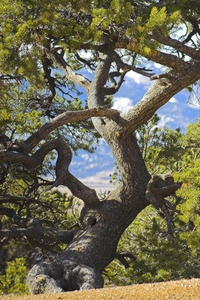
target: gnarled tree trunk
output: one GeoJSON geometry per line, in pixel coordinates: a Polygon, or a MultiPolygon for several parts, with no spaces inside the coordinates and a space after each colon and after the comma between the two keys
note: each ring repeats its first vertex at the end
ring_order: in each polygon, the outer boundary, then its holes
{"type": "MultiPolygon", "coordinates": [[[[85,205],[81,213],[81,224],[82,228],[77,233],[71,242],[59,256],[54,263],[44,263],[40,266],[34,266],[29,273],[27,281],[29,287],[32,293],[52,292],[64,290],[86,289],[93,288],[99,288],[103,286],[103,282],[101,274],[105,267],[115,258],[117,245],[120,238],[123,232],[135,218],[140,211],[146,207],[149,203],[145,198],[146,187],[150,177],[145,167],[137,145],[133,137],[131,137],[122,142],[119,151],[122,152],[121,157],[131,155],[133,162],[129,162],[128,168],[132,169],[134,176],[130,182],[128,174],[124,182],[114,191],[110,193],[106,200],[93,205],[85,205]],[[134,170],[136,165],[138,171],[134,170]],[[134,160],[136,163],[134,167],[134,160]]],[[[119,146],[116,143],[116,148],[119,146]]]]}
{"type": "MultiPolygon", "coordinates": [[[[151,178],[147,170],[135,138],[130,132],[130,127],[135,126],[134,122],[128,120],[129,115],[125,117],[122,115],[116,115],[111,119],[107,117],[93,117],[94,126],[106,141],[110,147],[114,156],[121,173],[121,184],[102,201],[99,200],[95,192],[91,190],[87,193],[83,186],[77,186],[77,191],[72,183],[70,187],[70,177],[66,176],[64,180],[65,184],[73,189],[75,194],[82,195],[85,205],[81,213],[81,229],[77,232],[72,240],[66,248],[57,258],[55,262],[42,263],[41,265],[35,265],[30,271],[27,278],[27,283],[31,292],[35,294],[40,293],[66,291],[78,289],[82,289],[99,288],[103,286],[103,282],[101,274],[104,269],[116,256],[116,251],[118,242],[123,232],[143,209],[151,203],[151,199],[157,198],[152,191],[147,189],[148,184],[151,178]],[[123,134],[126,127],[127,133],[123,134]]],[[[109,73],[111,61],[108,55],[101,55],[99,61],[88,95],[88,105],[91,110],[95,108],[100,111],[104,104],[104,100],[106,93],[105,84],[109,73]]],[[[181,184],[165,182],[165,179],[159,177],[159,181],[164,182],[164,186],[172,188],[167,194],[174,194],[181,184]]],[[[166,84],[160,84],[160,93],[155,92],[153,96],[162,97],[163,85],[170,88],[170,82],[166,78],[166,84]]],[[[151,91],[149,101],[154,101],[151,91]]],[[[155,109],[151,103],[151,115],[155,109]]],[[[135,117],[140,117],[140,110],[135,117]]],[[[162,190],[160,193],[162,200],[162,190]]],[[[171,97],[170,92],[168,97],[171,97]]],[[[166,190],[164,196],[166,196],[166,190]]]]}

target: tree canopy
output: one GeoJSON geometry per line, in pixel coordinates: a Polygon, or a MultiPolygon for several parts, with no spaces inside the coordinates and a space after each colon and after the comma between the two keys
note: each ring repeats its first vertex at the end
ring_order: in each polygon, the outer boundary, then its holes
{"type": "MultiPolygon", "coordinates": [[[[101,275],[103,270],[115,257],[118,242],[123,232],[143,209],[151,204],[166,211],[166,197],[175,196],[183,182],[175,182],[172,175],[163,170],[164,174],[151,176],[139,148],[134,132],[147,122],[159,108],[169,101],[171,97],[183,89],[199,83],[200,75],[199,25],[200,19],[200,2],[186,0],[179,2],[172,0],[136,1],[120,0],[90,1],[2,0],[0,4],[0,137],[0,211],[2,226],[0,236],[3,244],[14,238],[20,240],[25,238],[33,247],[58,249],[59,255],[54,262],[35,265],[29,273],[27,281],[32,293],[50,292],[102,287],[103,283],[101,275]],[[89,188],[69,172],[69,168],[72,158],[72,152],[80,148],[90,152],[94,151],[94,141],[98,142],[99,138],[104,138],[111,150],[120,171],[121,181],[119,186],[102,200],[94,189],[89,188]],[[112,109],[112,96],[118,92],[130,70],[151,79],[153,83],[147,92],[130,110],[123,112],[112,109]],[[68,187],[72,193],[71,202],[77,197],[83,201],[84,205],[77,226],[73,228],[61,224],[60,212],[65,210],[67,219],[69,204],[58,191],[51,190],[61,185],[68,187]],[[164,66],[163,73],[155,74],[153,62],[164,66]],[[84,91],[87,96],[84,101],[80,101],[80,94],[84,91]],[[68,244],[61,253],[60,244],[68,244]]],[[[174,148],[174,155],[169,162],[170,165],[176,156],[174,148]]],[[[174,143],[179,137],[178,131],[174,143]]]]}

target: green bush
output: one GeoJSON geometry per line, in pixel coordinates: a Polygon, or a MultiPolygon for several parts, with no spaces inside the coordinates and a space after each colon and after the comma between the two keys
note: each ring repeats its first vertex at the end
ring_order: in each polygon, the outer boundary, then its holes
{"type": "Polygon", "coordinates": [[[26,261],[24,258],[15,258],[17,259],[12,262],[7,262],[7,266],[6,273],[5,275],[0,275],[0,295],[5,294],[9,294],[11,293],[16,295],[20,295],[29,294],[29,291],[27,286],[25,282],[26,274],[27,274],[26,261]]]}

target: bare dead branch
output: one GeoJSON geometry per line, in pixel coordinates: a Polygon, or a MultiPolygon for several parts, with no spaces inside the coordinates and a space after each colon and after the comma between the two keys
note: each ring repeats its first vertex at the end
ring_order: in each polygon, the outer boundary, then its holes
{"type": "Polygon", "coordinates": [[[83,63],[84,65],[88,66],[91,70],[95,70],[94,63],[92,60],[87,60],[81,57],[78,52],[75,54],[75,55],[79,61],[83,63]]]}
{"type": "Polygon", "coordinates": [[[113,50],[106,50],[107,54],[111,57],[113,61],[115,61],[118,67],[124,71],[126,71],[126,72],[131,70],[137,73],[147,77],[150,77],[154,75],[154,73],[150,73],[148,72],[152,70],[147,70],[143,68],[138,68],[133,65],[129,65],[129,64],[123,62],[118,53],[117,53],[113,50]]]}
{"type": "Polygon", "coordinates": [[[118,77],[122,74],[118,71],[112,71],[114,72],[110,72],[108,76],[108,81],[111,87],[115,87],[117,84],[116,79],[115,81],[115,77],[118,77]]]}
{"type": "MultiPolygon", "coordinates": [[[[54,228],[45,228],[45,227],[41,225],[39,226],[31,226],[27,228],[18,228],[4,229],[0,230],[0,239],[6,237],[10,239],[13,238],[21,238],[25,236],[28,238],[30,237],[36,241],[40,242],[40,239],[45,239],[45,240],[47,244],[47,240],[50,243],[54,242],[67,244],[70,243],[74,236],[76,232],[75,230],[62,230],[54,228]]],[[[41,244],[40,247],[42,247],[41,244]]],[[[44,244],[46,243],[41,243],[44,244]]]]}
{"type": "Polygon", "coordinates": [[[154,31],[152,33],[152,37],[157,41],[162,44],[167,45],[191,57],[191,58],[198,59],[200,58],[200,51],[197,51],[193,48],[183,44],[183,43],[175,39],[169,37],[161,36],[158,32],[154,31]]]}
{"type": "Polygon", "coordinates": [[[105,88],[105,95],[112,95],[116,93],[120,88],[123,82],[124,82],[124,78],[126,74],[129,71],[126,71],[122,72],[113,72],[109,74],[109,78],[108,79],[111,86],[109,89],[109,87],[105,88]],[[116,82],[114,78],[116,76],[120,76],[120,78],[117,84],[117,82],[116,82]]]}
{"type": "Polygon", "coordinates": [[[45,50],[47,58],[49,59],[65,74],[68,79],[81,86],[87,90],[85,91],[89,91],[90,85],[91,82],[88,79],[81,75],[73,71],[72,69],[67,63],[64,59],[63,56],[55,51],[48,51],[47,49],[45,50]]]}

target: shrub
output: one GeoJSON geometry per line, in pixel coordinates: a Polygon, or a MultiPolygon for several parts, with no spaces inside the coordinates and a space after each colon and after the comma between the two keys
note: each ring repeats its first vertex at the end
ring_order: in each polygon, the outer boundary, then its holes
{"type": "Polygon", "coordinates": [[[26,274],[27,274],[26,261],[24,258],[15,258],[17,259],[12,262],[7,262],[6,274],[4,275],[0,275],[0,294],[7,294],[11,293],[16,295],[20,295],[29,294],[29,291],[27,286],[25,282],[26,274]]]}

